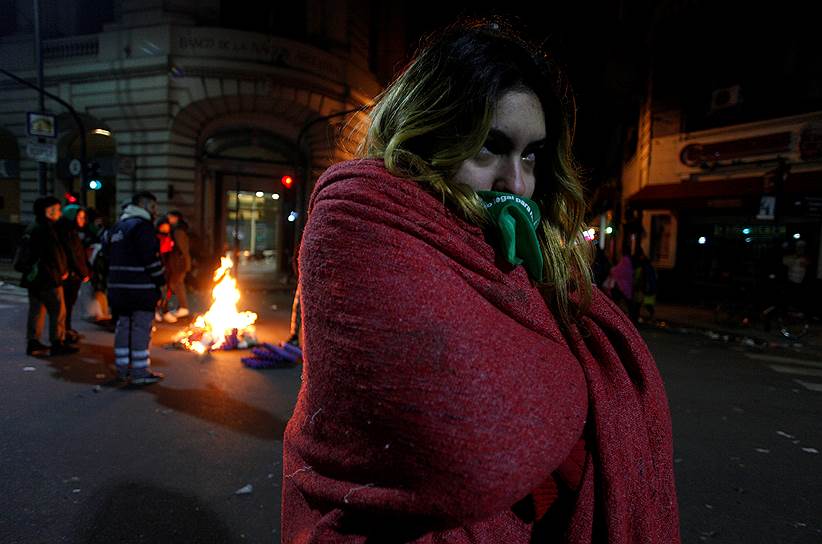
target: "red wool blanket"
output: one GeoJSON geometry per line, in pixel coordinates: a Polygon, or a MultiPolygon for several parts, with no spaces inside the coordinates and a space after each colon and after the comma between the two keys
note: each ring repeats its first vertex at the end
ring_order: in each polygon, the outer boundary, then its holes
{"type": "Polygon", "coordinates": [[[673,468],[670,418],[662,381],[645,343],[625,316],[598,290],[588,315],[565,335],[522,266],[512,267],[496,256],[480,228],[467,224],[414,182],[389,175],[379,160],[360,160],[335,165],[321,177],[311,199],[300,259],[304,340],[303,386],[284,438],[282,541],[290,544],[315,542],[524,543],[536,542],[678,544],[679,534],[673,468]]]}

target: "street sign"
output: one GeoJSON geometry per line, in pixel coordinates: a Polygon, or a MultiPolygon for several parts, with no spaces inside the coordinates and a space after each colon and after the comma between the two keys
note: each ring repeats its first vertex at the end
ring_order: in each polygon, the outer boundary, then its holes
{"type": "Polygon", "coordinates": [[[776,197],[767,195],[761,197],[760,201],[759,212],[756,217],[757,219],[766,220],[773,220],[775,216],[776,197]]]}
{"type": "Polygon", "coordinates": [[[79,176],[82,172],[82,162],[78,159],[72,159],[69,164],[68,169],[70,174],[74,176],[79,176]]]}
{"type": "Polygon", "coordinates": [[[136,169],[136,160],[135,156],[118,154],[117,157],[117,174],[124,175],[124,176],[133,177],[135,173],[136,169]]]}
{"type": "Polygon", "coordinates": [[[57,130],[56,119],[54,115],[32,112],[28,112],[27,115],[28,123],[27,121],[28,135],[41,137],[56,138],[57,134],[57,130]]]}
{"type": "Polygon", "coordinates": [[[28,142],[26,148],[26,152],[29,158],[33,159],[38,162],[57,164],[57,145],[53,143],[28,142]]]}

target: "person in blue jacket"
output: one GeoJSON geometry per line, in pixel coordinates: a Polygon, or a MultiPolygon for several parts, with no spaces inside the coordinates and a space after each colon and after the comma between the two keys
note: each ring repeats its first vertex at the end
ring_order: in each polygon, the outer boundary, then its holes
{"type": "Polygon", "coordinates": [[[130,204],[126,206],[119,220],[110,231],[107,242],[107,252],[109,259],[108,288],[108,301],[116,320],[114,351],[118,380],[123,381],[130,379],[133,385],[148,385],[163,379],[163,374],[151,371],[149,350],[155,309],[165,290],[165,271],[159,255],[159,243],[155,235],[154,220],[157,214],[157,198],[150,192],[139,192],[133,196],[130,204]]]}

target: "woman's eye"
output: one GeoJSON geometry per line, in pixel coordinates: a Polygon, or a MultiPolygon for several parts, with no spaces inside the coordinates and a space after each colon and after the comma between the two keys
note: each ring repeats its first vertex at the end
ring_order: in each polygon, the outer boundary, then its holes
{"type": "Polygon", "coordinates": [[[522,161],[532,164],[536,162],[536,154],[532,152],[522,156],[522,161]]]}

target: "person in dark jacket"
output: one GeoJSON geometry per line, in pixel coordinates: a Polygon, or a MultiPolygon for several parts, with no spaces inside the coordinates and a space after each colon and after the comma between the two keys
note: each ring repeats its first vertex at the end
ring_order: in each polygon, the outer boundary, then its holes
{"type": "Polygon", "coordinates": [[[26,351],[28,355],[45,355],[47,351],[51,355],[61,355],[75,353],[77,349],[65,344],[65,329],[66,309],[63,288],[63,283],[69,276],[67,257],[59,240],[55,225],[61,216],[61,205],[58,199],[50,196],[38,198],[34,203],[35,223],[27,229],[21,244],[25,254],[18,268],[23,274],[21,286],[28,289],[29,309],[27,321],[27,347],[26,351]],[[50,347],[43,345],[40,341],[46,313],[49,317],[49,333],[50,347]]]}
{"type": "Polygon", "coordinates": [[[103,247],[108,237],[109,231],[103,218],[92,208],[87,209],[88,223],[86,244],[89,250],[89,259],[91,274],[90,282],[94,304],[93,315],[89,316],[91,322],[107,327],[113,332],[114,323],[110,313],[106,294],[108,269],[108,259],[103,247]]]}
{"type": "MultiPolygon", "coordinates": [[[[171,232],[171,226],[166,216],[157,222],[156,230],[156,234],[159,244],[160,257],[166,272],[166,277],[167,285],[170,285],[169,278],[169,273],[171,269],[170,261],[173,252],[174,244],[171,232]]],[[[155,313],[155,320],[159,322],[164,320],[170,323],[175,323],[177,319],[173,312],[168,311],[168,307],[171,295],[171,291],[168,287],[162,294],[162,298],[155,313]]]]}
{"type": "Polygon", "coordinates": [[[165,289],[165,271],[159,256],[159,243],[155,235],[154,220],[157,213],[157,198],[149,192],[141,192],[134,195],[130,204],[126,206],[118,222],[112,227],[105,249],[109,259],[108,278],[108,300],[113,313],[116,317],[115,344],[115,362],[118,380],[123,381],[130,379],[133,385],[146,385],[155,383],[163,378],[162,374],[151,371],[149,350],[155,309],[165,289]]]}
{"type": "Polygon", "coordinates": [[[62,216],[56,223],[58,236],[63,246],[67,259],[69,276],[64,282],[63,286],[66,311],[65,325],[66,331],[66,342],[75,343],[80,340],[80,335],[72,326],[72,314],[82,284],[89,280],[91,272],[87,259],[86,250],[81,239],[80,234],[86,226],[87,215],[85,209],[77,205],[73,204],[65,207],[62,216]]]}
{"type": "Polygon", "coordinates": [[[181,212],[177,211],[172,211],[167,214],[167,219],[171,227],[171,234],[173,242],[173,248],[169,257],[169,286],[176,297],[178,307],[173,313],[173,317],[178,318],[189,316],[188,302],[185,283],[186,274],[191,270],[190,244],[189,243],[188,226],[181,212]]]}

